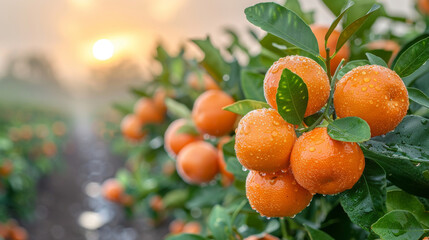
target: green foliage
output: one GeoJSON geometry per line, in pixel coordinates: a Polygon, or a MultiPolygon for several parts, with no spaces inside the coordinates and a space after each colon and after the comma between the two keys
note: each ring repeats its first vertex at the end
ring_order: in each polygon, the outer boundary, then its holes
{"type": "Polygon", "coordinates": [[[393,69],[400,77],[404,77],[408,76],[414,72],[422,66],[429,58],[429,36],[417,42],[404,51],[401,55],[398,56],[397,61],[393,64],[393,69]]]}
{"type": "Polygon", "coordinates": [[[371,136],[370,129],[369,125],[362,119],[357,117],[345,117],[347,118],[337,119],[329,124],[327,129],[330,137],[336,140],[347,142],[363,142],[369,140],[371,136]]]}
{"type": "Polygon", "coordinates": [[[243,100],[239,101],[234,103],[234,104],[224,107],[223,109],[228,111],[236,113],[240,115],[245,115],[249,112],[257,109],[266,108],[270,108],[270,107],[267,103],[263,102],[256,101],[252,100],[243,100]]]}

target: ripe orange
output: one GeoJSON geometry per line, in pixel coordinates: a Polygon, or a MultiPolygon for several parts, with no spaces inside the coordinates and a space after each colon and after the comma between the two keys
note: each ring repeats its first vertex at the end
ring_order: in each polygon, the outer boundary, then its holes
{"type": "Polygon", "coordinates": [[[272,217],[291,217],[302,211],[307,206],[308,206],[312,198],[312,194],[297,183],[290,169],[274,173],[265,173],[254,171],[250,171],[246,180],[246,195],[252,208],[260,213],[261,216],[272,217]]]}
{"type": "Polygon", "coordinates": [[[27,231],[23,228],[18,226],[15,226],[11,228],[9,234],[9,239],[14,240],[26,240],[28,239],[28,235],[27,231]]]}
{"type": "Polygon", "coordinates": [[[123,118],[123,119],[121,123],[121,129],[123,136],[131,140],[139,140],[143,138],[147,134],[141,129],[143,128],[143,124],[140,120],[136,115],[128,115],[123,118]]]}
{"type": "Polygon", "coordinates": [[[150,202],[150,206],[155,212],[159,212],[163,210],[164,208],[163,200],[162,199],[159,195],[155,195],[155,196],[151,198],[150,202]]]}
{"type": "MultiPolygon", "coordinates": [[[[325,43],[325,36],[329,28],[324,26],[314,25],[312,25],[311,28],[313,32],[316,37],[318,43],[320,55],[324,58],[326,58],[325,43]]],[[[346,43],[338,52],[335,57],[331,60],[330,69],[331,67],[331,75],[333,75],[338,66],[342,59],[344,59],[347,61],[350,55],[350,49],[349,47],[346,43]]],[[[340,31],[334,30],[330,36],[327,43],[327,47],[330,48],[330,54],[332,57],[332,55],[335,51],[337,42],[340,35],[340,31]]]]}
{"type": "Polygon", "coordinates": [[[265,172],[274,172],[286,169],[289,165],[289,160],[293,145],[296,139],[296,134],[293,125],[284,121],[277,111],[273,109],[258,109],[248,113],[241,119],[236,132],[235,149],[237,157],[241,164],[247,169],[265,172]]]}
{"type": "Polygon", "coordinates": [[[12,172],[14,168],[14,166],[12,162],[13,161],[7,160],[6,160],[1,164],[0,169],[0,176],[4,177],[8,177],[12,172]]]}
{"type": "Polygon", "coordinates": [[[121,198],[122,194],[123,196],[124,190],[122,184],[120,183],[115,179],[108,179],[103,183],[102,190],[103,195],[106,199],[111,201],[114,202],[120,202],[121,198]]]}
{"type": "Polygon", "coordinates": [[[166,150],[171,156],[175,156],[187,145],[192,142],[196,141],[201,140],[201,136],[199,135],[194,135],[187,133],[178,133],[178,131],[182,126],[186,125],[187,120],[185,119],[177,119],[170,124],[165,133],[164,141],[164,145],[166,150]]]}
{"type": "Polygon", "coordinates": [[[188,77],[187,82],[191,88],[192,88],[199,91],[208,90],[220,90],[219,86],[216,83],[213,79],[212,77],[211,77],[207,74],[202,74],[201,76],[195,73],[191,73],[188,77]]]}
{"type": "Polygon", "coordinates": [[[296,142],[292,151],[291,160],[291,167],[296,180],[300,185],[308,190],[312,193],[329,194],[336,194],[351,188],[359,179],[363,172],[365,165],[365,159],[362,151],[357,143],[337,141],[332,139],[328,134],[326,128],[317,128],[300,136],[296,142]]]}
{"type": "Polygon", "coordinates": [[[384,134],[394,129],[402,120],[406,114],[409,106],[408,93],[406,88],[400,77],[393,71],[384,67],[376,65],[367,65],[358,67],[347,73],[336,85],[334,96],[334,104],[337,116],[341,118],[353,116],[359,117],[365,120],[369,125],[371,129],[371,136],[376,136],[384,134]]]}
{"type": "Polygon", "coordinates": [[[418,0],[418,8],[423,14],[428,15],[429,15],[429,0],[418,0]]]}
{"type": "Polygon", "coordinates": [[[278,86],[284,68],[286,68],[301,77],[306,84],[308,89],[308,102],[305,114],[306,117],[313,114],[320,110],[326,103],[329,97],[330,91],[330,86],[328,76],[321,66],[311,59],[303,56],[286,56],[288,57],[281,58],[273,64],[265,75],[264,84],[264,92],[266,101],[274,108],[277,109],[276,97],[278,86]]]}
{"type": "Polygon", "coordinates": [[[400,45],[396,42],[392,40],[377,40],[367,44],[367,48],[371,50],[381,49],[387,51],[391,51],[392,53],[391,57],[389,61],[389,64],[390,66],[393,61],[393,60],[397,54],[400,50],[400,45]]]}
{"type": "Polygon", "coordinates": [[[201,232],[201,226],[198,222],[192,221],[194,222],[190,222],[186,224],[185,225],[183,229],[183,233],[196,234],[200,234],[201,232]]]}
{"type": "Polygon", "coordinates": [[[169,224],[169,230],[171,234],[177,234],[182,233],[185,225],[184,221],[180,220],[181,219],[177,219],[173,221],[169,224]]]}
{"type": "Polygon", "coordinates": [[[54,143],[50,141],[46,141],[48,142],[43,143],[42,148],[42,150],[45,155],[45,156],[50,157],[54,157],[57,152],[57,148],[55,144],[56,143],[54,143]]]}
{"type": "Polygon", "coordinates": [[[230,172],[227,170],[227,166],[224,158],[223,149],[223,145],[228,142],[231,138],[230,136],[225,136],[221,138],[218,143],[218,151],[219,155],[218,162],[221,175],[222,174],[221,178],[221,182],[222,186],[227,187],[231,185],[233,183],[234,179],[234,175],[230,172]]]}
{"type": "MultiPolygon", "coordinates": [[[[156,104],[155,104],[154,100],[147,98],[142,98],[136,102],[134,106],[134,111],[135,115],[139,118],[141,122],[148,123],[161,123],[164,119],[165,115],[165,111],[162,110],[164,109],[158,109],[156,104]]],[[[162,100],[157,100],[160,101],[162,100]]]]}
{"type": "Polygon", "coordinates": [[[257,235],[253,235],[246,238],[243,240],[278,240],[280,239],[272,235],[266,233],[263,237],[258,237],[257,235]]]}
{"type": "Polygon", "coordinates": [[[182,179],[189,183],[194,184],[200,184],[207,183],[214,179],[219,170],[218,163],[218,154],[217,150],[213,146],[206,142],[202,141],[198,141],[189,144],[184,148],[182,150],[177,157],[176,168],[178,172],[182,179]]]}
{"type": "Polygon", "coordinates": [[[153,100],[155,105],[159,112],[164,113],[164,115],[167,109],[167,108],[165,104],[165,99],[167,95],[167,93],[164,89],[160,88],[154,93],[153,100]]]}
{"type": "Polygon", "coordinates": [[[221,109],[224,107],[234,103],[234,99],[230,96],[224,92],[220,90],[209,90],[204,93],[197,98],[194,104],[192,112],[192,118],[196,126],[200,132],[214,136],[222,136],[232,131],[237,115],[231,112],[221,109]]]}

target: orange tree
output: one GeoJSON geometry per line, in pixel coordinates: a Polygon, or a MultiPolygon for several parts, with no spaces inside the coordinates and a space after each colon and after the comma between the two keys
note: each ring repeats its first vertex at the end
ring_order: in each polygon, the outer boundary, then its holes
{"type": "MultiPolygon", "coordinates": [[[[420,17],[412,20],[388,14],[384,7],[374,1],[322,0],[336,17],[331,25],[317,28],[313,24],[313,12],[303,12],[297,0],[288,0],[283,6],[275,3],[260,3],[246,9],[245,14],[249,21],[267,33],[261,40],[251,32],[261,47],[261,53],[251,55],[233,31],[227,30],[233,41],[226,49],[233,59],[238,50],[248,56],[248,63],[243,67],[235,60],[227,62],[209,40],[193,40],[206,56],[199,64],[182,56],[170,56],[159,46],[156,58],[163,67],[162,73],[134,92],[146,97],[152,96],[160,87],[166,91],[167,116],[162,123],[141,122],[146,135],[140,142],[123,144],[131,154],[127,170],[118,171],[117,178],[134,201],[125,207],[129,210],[139,210],[151,219],[159,221],[168,216],[177,219],[172,222],[169,240],[202,239],[335,239],[419,239],[429,235],[429,130],[428,126],[429,88],[428,84],[429,34],[421,31],[427,19],[423,10],[420,17]],[[393,32],[375,33],[372,26],[381,17],[393,23],[406,24],[408,31],[405,36],[396,36],[393,32]],[[180,118],[181,126],[172,125],[166,136],[166,152],[163,147],[163,137],[169,123],[180,118]],[[384,40],[392,41],[401,46],[399,51],[381,44],[370,44],[384,40]],[[206,87],[194,87],[186,79],[199,74],[199,83],[206,87]],[[232,126],[233,115],[228,115],[225,111],[241,115],[242,119],[232,126]],[[216,145],[220,146],[217,168],[214,164],[216,145]],[[212,91],[221,92],[217,97],[210,97],[212,91]],[[174,135],[178,138],[181,144],[174,143],[174,135]],[[216,84],[206,78],[209,74],[216,84]],[[177,163],[179,174],[173,169],[177,163]],[[334,30],[341,24],[343,30],[334,30]],[[217,172],[221,173],[219,177],[213,177],[217,172]]],[[[122,107],[126,114],[133,112],[122,107]]]]}

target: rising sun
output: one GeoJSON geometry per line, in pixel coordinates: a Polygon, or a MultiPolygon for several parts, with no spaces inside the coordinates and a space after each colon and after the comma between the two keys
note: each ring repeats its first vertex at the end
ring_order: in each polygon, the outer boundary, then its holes
{"type": "Polygon", "coordinates": [[[102,61],[110,59],[113,56],[114,52],[114,46],[112,42],[110,40],[106,39],[100,39],[94,43],[92,50],[93,51],[93,55],[97,60],[101,60],[102,61]]]}

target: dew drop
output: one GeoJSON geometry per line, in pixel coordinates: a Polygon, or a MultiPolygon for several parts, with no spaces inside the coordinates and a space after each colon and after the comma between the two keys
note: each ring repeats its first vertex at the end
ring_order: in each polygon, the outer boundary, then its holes
{"type": "Polygon", "coordinates": [[[366,87],[362,87],[361,89],[364,93],[367,89],[366,87]]]}
{"type": "Polygon", "coordinates": [[[315,151],[315,147],[310,147],[309,151],[310,149],[310,152],[314,152],[315,151]]]}

